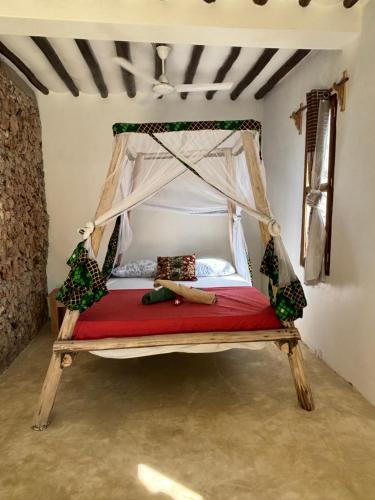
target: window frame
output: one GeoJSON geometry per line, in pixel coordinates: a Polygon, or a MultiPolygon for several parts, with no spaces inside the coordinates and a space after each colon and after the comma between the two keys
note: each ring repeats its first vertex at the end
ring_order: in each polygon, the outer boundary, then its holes
{"type": "MultiPolygon", "coordinates": [[[[336,132],[337,110],[337,93],[330,94],[330,106],[331,116],[329,134],[330,132],[329,143],[328,173],[327,182],[320,185],[320,190],[327,193],[326,216],[326,220],[325,224],[326,232],[325,257],[325,275],[330,276],[331,252],[332,229],[333,207],[334,185],[334,176],[336,152],[336,132]]],[[[306,133],[305,142],[304,173],[303,189],[302,212],[301,237],[300,250],[300,266],[305,267],[305,257],[306,249],[305,245],[307,228],[306,222],[308,218],[306,215],[307,208],[306,197],[310,189],[307,182],[308,177],[307,146],[307,135],[306,133]]]]}

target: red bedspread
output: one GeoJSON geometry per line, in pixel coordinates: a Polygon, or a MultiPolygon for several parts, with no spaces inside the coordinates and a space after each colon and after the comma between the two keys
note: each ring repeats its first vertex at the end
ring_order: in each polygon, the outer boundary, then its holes
{"type": "Polygon", "coordinates": [[[141,297],[150,290],[113,290],[99,302],[95,304],[88,310],[81,314],[75,328],[73,338],[77,340],[153,335],[175,333],[221,331],[245,331],[275,329],[282,327],[266,297],[254,287],[224,287],[222,288],[211,288],[206,290],[216,293],[218,300],[216,304],[208,305],[185,302],[179,306],[175,306],[173,301],[164,302],[146,306],[141,303],[141,297]]]}

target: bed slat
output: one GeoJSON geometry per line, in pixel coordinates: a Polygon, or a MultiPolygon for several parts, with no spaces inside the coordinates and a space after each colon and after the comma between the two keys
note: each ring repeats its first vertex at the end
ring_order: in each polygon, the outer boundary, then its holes
{"type": "Polygon", "coordinates": [[[53,351],[58,352],[65,351],[70,352],[100,350],[149,347],[175,345],[211,344],[212,343],[237,343],[246,342],[269,341],[300,339],[300,334],[296,328],[289,328],[285,329],[229,332],[213,332],[170,334],[147,336],[116,338],[109,338],[93,340],[60,340],[55,342],[53,346],[53,351]]]}

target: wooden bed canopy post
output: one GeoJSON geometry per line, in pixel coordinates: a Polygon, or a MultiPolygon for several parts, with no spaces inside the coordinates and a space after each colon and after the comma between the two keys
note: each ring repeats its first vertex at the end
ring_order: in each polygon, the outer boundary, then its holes
{"type": "MultiPolygon", "coordinates": [[[[251,184],[254,198],[255,206],[257,210],[270,216],[271,215],[269,205],[261,175],[261,169],[259,157],[255,149],[253,136],[251,131],[247,130],[245,131],[241,131],[243,146],[251,184]]],[[[263,222],[259,222],[260,227],[261,237],[265,248],[270,238],[267,226],[263,222]]]]}
{"type": "MultiPolygon", "coordinates": [[[[302,355],[298,340],[293,340],[289,342],[276,341],[277,346],[283,351],[287,353],[299,403],[303,409],[310,411],[314,409],[314,405],[311,388],[308,383],[305,375],[302,355]]],[[[256,209],[270,216],[271,214],[262,176],[260,160],[256,150],[254,146],[254,142],[251,131],[242,131],[241,133],[245,155],[247,165],[255,203],[256,209]]],[[[263,241],[265,248],[270,238],[267,226],[263,223],[259,222],[262,241],[263,241]]],[[[294,323],[292,322],[283,326],[294,327],[294,323]]]]}
{"type": "MultiPolygon", "coordinates": [[[[118,188],[121,170],[120,166],[121,158],[124,158],[128,140],[128,134],[120,134],[115,136],[115,140],[114,149],[110,165],[109,166],[105,182],[97,209],[95,215],[95,219],[97,219],[111,208],[115,196],[118,188]]],[[[92,248],[95,256],[97,256],[104,231],[105,225],[96,227],[91,237],[92,248]]]]}
{"type": "MultiPolygon", "coordinates": [[[[64,360],[64,353],[59,353],[53,351],[49,366],[46,374],[33,422],[33,429],[38,430],[43,430],[48,426],[50,417],[63,369],[71,365],[64,360]]],[[[95,216],[95,220],[110,209],[116,193],[119,182],[119,178],[121,170],[119,163],[121,157],[126,149],[128,138],[127,134],[116,135],[117,140],[115,143],[112,159],[107,172],[106,179],[95,216]]],[[[79,317],[79,311],[74,311],[67,309],[59,333],[57,340],[70,340],[79,317]]],[[[104,231],[104,226],[96,227],[91,237],[93,253],[97,256],[104,231]]]]}

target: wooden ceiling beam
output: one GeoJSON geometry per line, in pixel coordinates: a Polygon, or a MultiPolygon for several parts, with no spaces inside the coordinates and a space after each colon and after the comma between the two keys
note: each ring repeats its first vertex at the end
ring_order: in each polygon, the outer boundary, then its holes
{"type": "MultiPolygon", "coordinates": [[[[156,50],[156,47],[159,45],[165,45],[161,43],[159,44],[160,43],[156,44],[152,44],[152,45],[154,49],[154,69],[155,67],[154,74],[155,78],[158,79],[162,73],[162,62],[156,50]]],[[[163,98],[163,95],[158,96],[158,98],[159,100],[163,98]]]]}
{"type": "Polygon", "coordinates": [[[156,79],[159,79],[162,73],[162,62],[159,56],[158,55],[156,48],[160,45],[165,45],[161,43],[159,44],[160,43],[156,44],[152,44],[154,49],[154,75],[156,79]]]}
{"type": "MultiPolygon", "coordinates": [[[[136,95],[136,84],[134,75],[128,71],[124,68],[121,68],[124,86],[127,94],[129,98],[134,98],[136,95]]],[[[118,57],[122,57],[126,59],[130,62],[132,62],[130,44],[128,41],[115,41],[116,53],[118,57]]]]}
{"type": "Polygon", "coordinates": [[[271,91],[278,82],[283,78],[300,62],[308,55],[311,51],[307,49],[300,49],[295,52],[271,77],[255,94],[255,99],[259,100],[263,98],[267,93],[271,91]]]}
{"type": "Polygon", "coordinates": [[[310,4],[311,0],[299,0],[299,5],[302,7],[306,7],[310,4]]]}
{"type": "Polygon", "coordinates": [[[263,51],[261,55],[255,63],[232,91],[230,97],[232,100],[236,100],[239,96],[254,80],[262,71],[276,53],[277,53],[278,49],[272,49],[268,48],[263,51]]]}
{"type": "Polygon", "coordinates": [[[349,9],[350,8],[354,6],[359,0],[343,0],[343,3],[344,7],[349,9]]]}
{"type": "Polygon", "coordinates": [[[108,89],[103,76],[100,66],[96,57],[88,40],[82,39],[74,39],[90,71],[96,86],[99,91],[102,98],[108,97],[108,89]]]}
{"type": "MultiPolygon", "coordinates": [[[[219,83],[223,82],[227,74],[237,59],[241,51],[241,47],[232,47],[227,57],[222,66],[218,70],[215,78],[214,83],[219,83]]],[[[217,91],[208,91],[206,94],[206,99],[211,100],[216,92],[217,91]]]]}
{"type": "MultiPolygon", "coordinates": [[[[189,63],[185,72],[184,84],[189,84],[193,83],[194,78],[200,61],[201,56],[205,47],[204,45],[194,45],[191,53],[191,57],[189,63]]],[[[180,93],[181,99],[186,99],[188,94],[187,92],[180,93]]]]}
{"type": "Polygon", "coordinates": [[[49,62],[58,75],[72,94],[75,97],[79,96],[79,90],[75,84],[73,80],[67,71],[59,57],[56,52],[47,38],[43,37],[35,36],[30,37],[41,51],[49,62]]]}
{"type": "Polygon", "coordinates": [[[254,3],[259,6],[263,6],[269,1],[267,0],[253,0],[254,3]]]}
{"type": "Polygon", "coordinates": [[[0,54],[3,56],[15,66],[29,81],[33,86],[45,95],[49,94],[49,90],[46,86],[42,84],[32,71],[28,68],[18,56],[11,51],[0,41],[0,54]]]}

